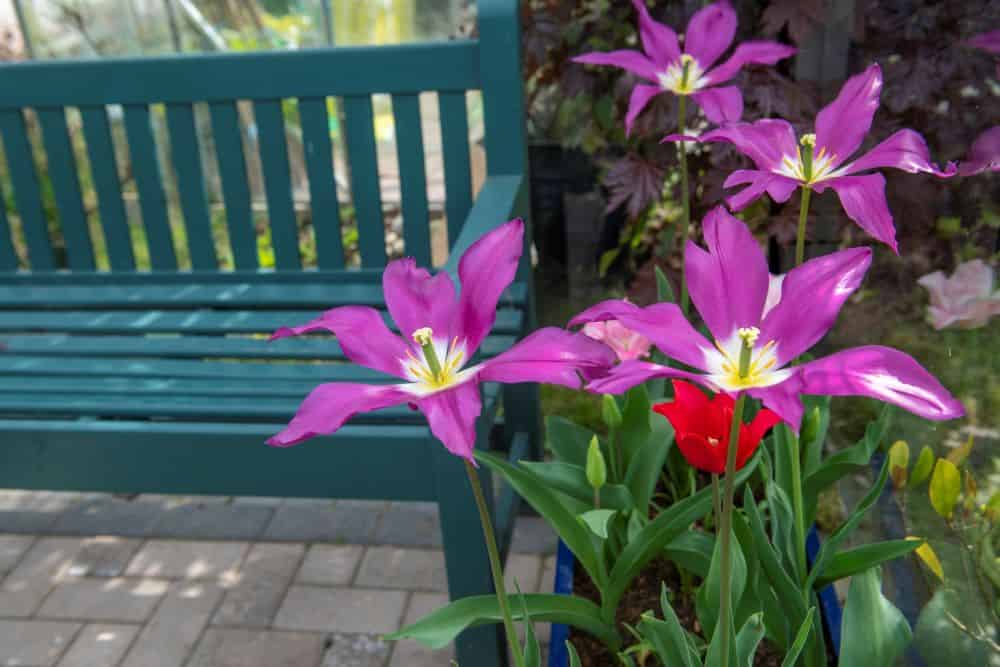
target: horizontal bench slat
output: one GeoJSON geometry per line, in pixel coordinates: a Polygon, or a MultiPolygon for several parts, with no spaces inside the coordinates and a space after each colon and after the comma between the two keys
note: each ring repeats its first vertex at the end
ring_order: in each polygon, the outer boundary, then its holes
{"type": "MultiPolygon", "coordinates": [[[[291,419],[309,389],[305,387],[299,396],[293,398],[268,396],[248,397],[189,395],[180,395],[151,391],[153,384],[145,384],[146,391],[116,393],[109,391],[91,391],[92,387],[111,388],[100,381],[81,381],[76,389],[67,392],[45,391],[36,383],[37,390],[27,387],[12,391],[0,390],[0,415],[99,417],[168,418],[220,421],[232,420],[249,421],[286,422],[291,419]]],[[[404,405],[356,415],[351,421],[355,423],[389,422],[394,423],[423,423],[424,419],[421,414],[404,405]]],[[[495,386],[486,385],[483,399],[493,401],[498,393],[495,386]]]]}
{"type": "MultiPolygon", "coordinates": [[[[3,285],[0,280],[0,309],[18,309],[29,308],[46,309],[188,309],[202,307],[243,309],[294,308],[323,310],[340,305],[365,305],[381,307],[385,304],[380,284],[302,284],[291,287],[287,285],[242,283],[232,284],[155,284],[82,286],[74,285],[3,285]]],[[[523,284],[514,284],[501,297],[500,304],[516,306],[524,302],[525,289],[523,284]]]]}
{"type": "MultiPolygon", "coordinates": [[[[270,333],[283,326],[300,325],[316,318],[319,313],[313,310],[305,311],[197,310],[99,311],[76,311],[0,310],[0,332],[56,332],[104,334],[139,333],[243,334],[258,333],[270,333]]],[[[522,312],[511,309],[499,309],[494,329],[496,333],[517,334],[521,331],[522,312]]],[[[384,313],[384,319],[391,324],[390,318],[384,313]]]]}
{"type": "Polygon", "coordinates": [[[6,445],[0,448],[0,488],[67,490],[122,493],[161,493],[383,499],[388,488],[396,500],[434,500],[434,478],[429,469],[430,447],[439,447],[425,425],[347,425],[332,436],[323,436],[291,448],[277,449],[262,443],[283,424],[256,424],[113,421],[0,420],[0,437],[6,445]],[[339,470],[363,470],[365,474],[335,474],[339,470]]]}
{"type": "Polygon", "coordinates": [[[154,378],[219,378],[242,379],[250,381],[265,381],[273,379],[329,381],[333,367],[342,375],[348,371],[354,374],[350,379],[357,381],[386,380],[385,374],[352,364],[312,363],[271,363],[206,361],[183,359],[74,357],[52,357],[6,354],[0,354],[0,375],[15,376],[34,375],[57,376],[124,376],[154,378]]]}
{"type": "MultiPolygon", "coordinates": [[[[311,338],[300,337],[269,341],[265,338],[250,338],[215,336],[97,336],[53,334],[0,336],[0,345],[5,346],[7,352],[25,355],[104,357],[212,358],[343,360],[344,356],[335,338],[331,336],[311,338]]],[[[485,340],[480,350],[480,356],[491,357],[509,348],[515,341],[514,336],[491,336],[485,340]]]]}
{"type": "Polygon", "coordinates": [[[99,272],[76,273],[64,270],[45,272],[20,271],[14,272],[0,272],[0,285],[104,286],[109,284],[118,285],[189,285],[214,284],[237,285],[243,284],[256,285],[347,284],[381,284],[382,269],[325,270],[307,269],[292,271],[276,271],[272,269],[219,271],[186,270],[161,271],[99,272]]]}
{"type": "Polygon", "coordinates": [[[0,107],[47,106],[206,101],[244,99],[266,99],[441,90],[466,90],[479,88],[479,44],[473,40],[456,40],[447,42],[358,47],[321,48],[230,54],[173,55],[155,57],[33,61],[5,65],[0,74],[0,107]],[[156,86],[140,85],[136,82],[156,82],[156,86]]]}

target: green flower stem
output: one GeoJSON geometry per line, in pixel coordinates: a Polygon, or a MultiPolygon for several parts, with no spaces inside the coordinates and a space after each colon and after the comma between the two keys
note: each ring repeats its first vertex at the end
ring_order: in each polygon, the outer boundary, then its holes
{"type": "Polygon", "coordinates": [[[489,557],[492,575],[496,594],[501,611],[506,637],[516,667],[525,667],[524,659],[515,630],[505,587],[499,552],[496,542],[490,512],[485,499],[476,468],[467,460],[463,460],[475,498],[479,513],[489,557]]]}
{"type": "MultiPolygon", "coordinates": [[[[681,191],[682,213],[680,222],[681,233],[680,251],[683,257],[689,235],[690,221],[690,210],[688,172],[685,142],[679,141],[678,148],[681,182],[680,187],[681,191]]],[[[685,133],[686,113],[686,95],[678,95],[678,132],[681,136],[685,133]]],[[[685,274],[682,266],[681,275],[681,292],[680,303],[682,311],[685,315],[689,312],[689,300],[685,274]]]]}
{"type": "MultiPolygon", "coordinates": [[[[796,549],[796,554],[798,569],[801,578],[800,583],[804,582],[808,574],[807,567],[806,550],[805,524],[801,468],[801,454],[799,436],[786,427],[781,427],[787,429],[791,446],[789,455],[791,459],[791,483],[796,549]]],[[[807,607],[809,603],[809,591],[803,591],[807,607]]]]}
{"type": "Polygon", "coordinates": [[[621,474],[622,463],[620,450],[618,446],[618,440],[615,428],[610,427],[608,440],[609,458],[611,477],[614,483],[621,483],[623,480],[621,474]]]}
{"type": "MultiPolygon", "coordinates": [[[[805,546],[805,521],[803,505],[803,494],[801,474],[801,455],[799,439],[797,434],[789,432],[789,440],[793,443],[790,451],[791,463],[791,491],[794,515],[797,564],[801,577],[805,578],[807,574],[807,566],[805,546]]],[[[801,197],[796,246],[796,266],[800,266],[804,262],[805,237],[811,194],[811,188],[803,187],[801,193],[801,197]]],[[[808,592],[805,592],[807,604],[808,606],[808,592]]]]}
{"type": "Polygon", "coordinates": [[[796,266],[802,265],[805,257],[805,242],[806,226],[811,195],[811,190],[808,186],[804,186],[801,191],[801,199],[796,242],[796,266]]]}
{"type": "Polygon", "coordinates": [[[719,481],[719,477],[717,474],[713,474],[711,478],[712,485],[713,513],[714,526],[718,527],[720,519],[721,508],[720,504],[721,494],[719,481]]]}
{"type": "Polygon", "coordinates": [[[718,531],[720,543],[720,613],[715,629],[722,632],[720,644],[721,663],[720,667],[729,667],[729,655],[732,642],[730,618],[733,612],[731,605],[731,552],[732,516],[734,504],[734,490],[736,471],[736,454],[746,397],[746,393],[740,393],[733,410],[732,420],[727,449],[727,455],[722,502],[722,512],[718,531]]]}

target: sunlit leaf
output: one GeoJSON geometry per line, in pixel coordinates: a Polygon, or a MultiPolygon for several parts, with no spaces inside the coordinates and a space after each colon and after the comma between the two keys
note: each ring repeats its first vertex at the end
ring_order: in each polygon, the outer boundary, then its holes
{"type": "Polygon", "coordinates": [[[930,502],[937,513],[944,518],[949,519],[951,518],[961,490],[961,474],[953,462],[947,459],[939,459],[936,464],[932,475],[929,490],[930,502]]]}
{"type": "Polygon", "coordinates": [[[934,455],[932,449],[928,446],[924,446],[921,451],[909,477],[909,487],[914,488],[926,480],[931,474],[934,464],[934,455]]]}
{"type": "Polygon", "coordinates": [[[939,580],[944,581],[944,574],[942,565],[936,553],[929,543],[924,542],[914,551],[927,567],[937,576],[939,580]]]}

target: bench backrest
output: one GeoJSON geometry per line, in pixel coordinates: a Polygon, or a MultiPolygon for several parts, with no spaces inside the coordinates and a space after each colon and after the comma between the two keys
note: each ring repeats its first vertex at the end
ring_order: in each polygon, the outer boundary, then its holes
{"type": "Polygon", "coordinates": [[[377,167],[372,94],[390,94],[395,129],[405,252],[427,266],[431,258],[427,191],[419,93],[429,90],[438,94],[449,246],[472,204],[466,91],[482,90],[488,175],[524,173],[525,163],[517,0],[478,0],[479,38],[381,47],[311,49],[298,51],[19,63],[0,66],[0,130],[10,191],[3,193],[16,217],[0,206],[0,275],[16,272],[96,272],[95,237],[102,235],[111,272],[136,272],[136,244],[145,242],[152,271],[177,272],[179,247],[186,249],[193,272],[220,272],[219,239],[207,201],[203,154],[214,160],[221,182],[228,252],[237,271],[260,269],[260,243],[270,245],[276,271],[300,272],[304,263],[292,193],[285,115],[291,99],[296,102],[315,238],[315,263],[321,270],[345,267],[330,131],[329,98],[336,98],[342,117],[349,176],[362,269],[378,269],[386,263],[384,220],[377,167]],[[117,117],[120,108],[144,239],[132,239],[127,218],[109,111],[117,117]],[[67,123],[67,109],[78,109],[101,234],[89,223],[81,190],[81,169],[67,123]],[[255,229],[245,147],[247,127],[254,128],[267,211],[266,220],[255,229]],[[169,154],[184,228],[172,228],[158,154],[169,154]],[[212,138],[210,145],[200,145],[194,104],[207,106],[212,138]],[[166,136],[158,137],[151,122],[154,114],[165,114],[166,136]],[[29,126],[28,108],[37,120],[41,142],[33,142],[29,126]],[[11,232],[23,238],[24,256],[18,257],[11,232]],[[43,194],[55,202],[54,211],[45,211],[43,194]]]}

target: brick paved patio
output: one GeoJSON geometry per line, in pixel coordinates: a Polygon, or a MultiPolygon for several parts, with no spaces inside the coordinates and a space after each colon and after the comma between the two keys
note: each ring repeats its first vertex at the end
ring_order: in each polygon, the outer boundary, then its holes
{"type": "MultiPolygon", "coordinates": [[[[436,508],[433,504],[248,498],[145,496],[128,499],[97,495],[0,490],[0,665],[24,667],[413,667],[449,665],[451,651],[432,652],[413,642],[388,643],[378,638],[444,603],[446,586],[436,508]]],[[[524,591],[552,590],[555,538],[541,520],[523,516],[518,522],[506,576],[524,591]]],[[[548,627],[538,624],[539,637],[546,643],[548,627]]]]}

